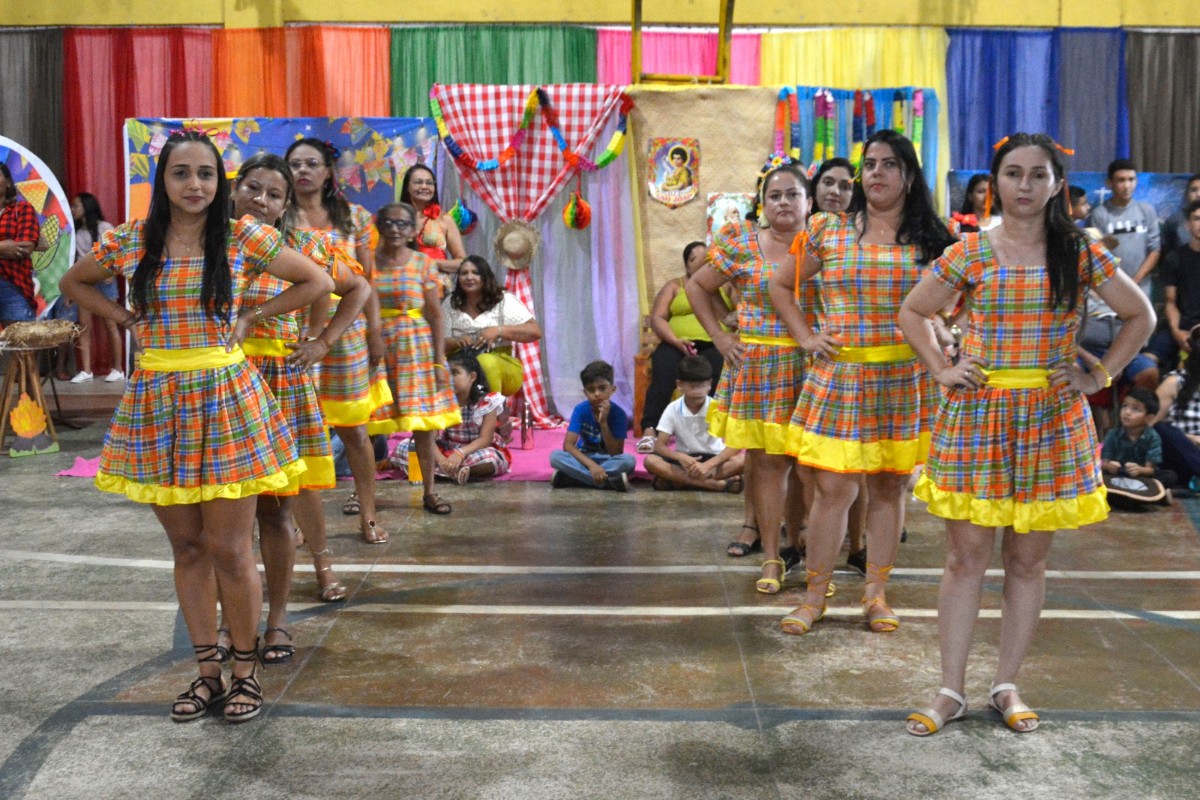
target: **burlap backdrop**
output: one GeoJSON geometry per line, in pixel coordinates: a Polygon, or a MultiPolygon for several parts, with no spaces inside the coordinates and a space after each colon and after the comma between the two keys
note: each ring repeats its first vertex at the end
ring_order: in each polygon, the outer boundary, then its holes
{"type": "Polygon", "coordinates": [[[641,308],[645,314],[661,286],[667,281],[683,273],[682,250],[689,241],[705,239],[707,194],[711,192],[753,192],[758,172],[772,151],[776,90],[764,87],[698,87],[676,88],[631,86],[628,91],[636,104],[630,120],[630,138],[626,147],[635,167],[634,195],[640,230],[639,264],[645,282],[641,308]],[[647,188],[647,150],[650,137],[691,137],[699,140],[701,156],[697,198],[674,210],[650,198],[647,188]]]}

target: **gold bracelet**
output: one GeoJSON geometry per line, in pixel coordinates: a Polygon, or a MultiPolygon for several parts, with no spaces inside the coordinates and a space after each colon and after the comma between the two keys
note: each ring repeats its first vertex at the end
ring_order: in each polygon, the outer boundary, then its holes
{"type": "Polygon", "coordinates": [[[1106,380],[1101,388],[1108,388],[1112,386],[1113,382],[1113,376],[1105,366],[1102,361],[1097,361],[1096,366],[1104,373],[1106,380]]]}

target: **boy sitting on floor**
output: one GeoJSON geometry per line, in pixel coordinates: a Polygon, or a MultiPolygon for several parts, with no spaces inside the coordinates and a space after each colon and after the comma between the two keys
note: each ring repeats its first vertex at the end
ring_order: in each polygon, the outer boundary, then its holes
{"type": "Polygon", "coordinates": [[[1106,434],[1101,453],[1102,471],[1110,499],[1138,504],[1170,501],[1169,487],[1175,484],[1175,473],[1161,469],[1162,457],[1162,443],[1159,435],[1150,424],[1159,411],[1159,401],[1154,393],[1140,387],[1134,387],[1127,394],[1120,407],[1119,424],[1106,434]]]}
{"type": "Polygon", "coordinates": [[[645,468],[656,476],[653,485],[656,490],[672,490],[686,487],[711,491],[727,491],[736,493],[742,491],[742,477],[744,456],[740,450],[726,447],[721,439],[708,433],[706,415],[711,399],[708,395],[712,384],[712,366],[706,358],[689,356],[681,360],[677,373],[676,387],[682,395],[666,407],[656,428],[657,435],[653,452],[644,459],[645,468]],[[675,440],[674,449],[670,443],[673,435],[675,440]]]}
{"type": "Polygon", "coordinates": [[[550,463],[554,470],[551,479],[552,488],[580,486],[629,492],[629,476],[637,466],[634,456],[622,452],[629,427],[628,414],[610,400],[615,391],[613,367],[605,361],[593,361],[582,370],[580,376],[586,398],[573,410],[564,439],[563,449],[551,452],[550,463]]]}

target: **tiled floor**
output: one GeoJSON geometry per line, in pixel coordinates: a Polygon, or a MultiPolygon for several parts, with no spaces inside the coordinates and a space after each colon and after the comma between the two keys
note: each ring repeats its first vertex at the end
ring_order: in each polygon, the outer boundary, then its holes
{"type": "Polygon", "coordinates": [[[725,557],[723,548],[740,523],[740,497],[653,492],[644,484],[628,495],[515,483],[444,489],[456,510],[448,519],[424,514],[408,484],[382,483],[383,521],[394,534],[383,548],[359,543],[354,519],[340,515],[341,491],[327,493],[332,547],[352,595],[348,604],[317,605],[309,560],[300,556],[291,624],[299,650],[293,663],[263,672],[269,710],[262,719],[234,728],[215,716],[182,726],[167,720],[169,702],[195,674],[175,603],[168,543],[150,512],[78,480],[51,477],[79,456],[98,454],[102,424],[62,431],[62,453],[0,463],[0,798],[250,797],[581,798],[972,797],[1195,797],[1200,760],[1200,546],[1194,522],[1200,500],[1138,515],[1118,515],[1086,532],[1060,535],[1051,557],[1045,617],[1021,678],[1025,698],[1044,715],[1041,731],[1018,738],[984,708],[998,641],[999,572],[989,580],[969,674],[970,718],[925,741],[904,734],[902,717],[937,689],[936,586],[942,561],[941,526],[914,501],[890,595],[905,623],[895,635],[870,634],[856,607],[862,579],[842,572],[830,617],[808,636],[793,639],[778,632],[778,618],[798,602],[799,581],[772,599],[753,592],[754,564],[725,557]]]}

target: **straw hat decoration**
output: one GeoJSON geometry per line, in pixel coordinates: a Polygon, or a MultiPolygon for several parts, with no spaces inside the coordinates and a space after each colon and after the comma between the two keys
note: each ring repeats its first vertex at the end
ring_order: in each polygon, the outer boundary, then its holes
{"type": "Polygon", "coordinates": [[[504,223],[493,237],[493,247],[501,262],[507,270],[528,270],[540,245],[541,237],[536,227],[524,220],[515,219],[504,223]]]}

